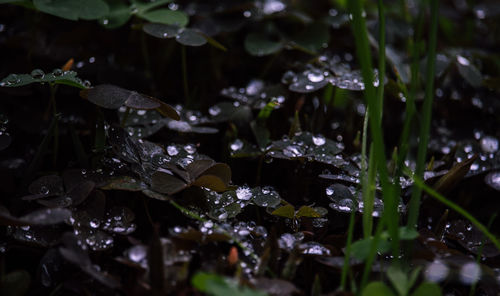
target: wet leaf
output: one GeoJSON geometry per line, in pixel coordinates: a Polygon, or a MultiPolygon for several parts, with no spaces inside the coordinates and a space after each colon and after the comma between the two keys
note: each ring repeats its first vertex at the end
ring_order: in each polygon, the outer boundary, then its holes
{"type": "Polygon", "coordinates": [[[494,189],[498,191],[500,191],[500,172],[496,171],[497,172],[492,172],[487,174],[485,177],[485,183],[494,189]]]}
{"type": "Polygon", "coordinates": [[[148,23],[143,26],[143,31],[150,35],[155,37],[158,38],[174,38],[179,35],[178,34],[180,30],[178,26],[162,24],[154,23],[148,23]]]}
{"type": "Polygon", "coordinates": [[[200,291],[214,296],[225,295],[255,296],[263,296],[267,295],[266,293],[254,290],[247,287],[242,287],[238,285],[238,282],[233,279],[223,277],[216,274],[202,272],[198,272],[192,277],[191,283],[194,287],[200,291]]]}
{"type": "Polygon", "coordinates": [[[98,85],[88,90],[82,91],[81,96],[86,99],[95,104],[101,107],[111,109],[117,109],[122,106],[129,97],[133,95],[138,95],[138,94],[113,85],[105,84],[101,84],[103,85],[98,85]]]}
{"type": "Polygon", "coordinates": [[[212,160],[196,160],[198,161],[194,161],[191,163],[185,168],[188,173],[193,180],[197,178],[201,175],[208,169],[214,166],[215,162],[212,160]]]}
{"type": "MultiPolygon", "coordinates": [[[[60,195],[64,193],[63,182],[62,178],[57,175],[47,175],[41,177],[34,181],[29,185],[28,190],[31,194],[33,194],[35,198],[43,197],[47,197],[51,196],[60,195]]],[[[29,200],[34,198],[22,198],[29,200]]]]}
{"type": "Polygon", "coordinates": [[[271,295],[279,295],[283,296],[290,295],[300,294],[299,289],[291,282],[285,280],[279,279],[273,279],[261,277],[262,278],[253,279],[252,282],[254,284],[255,288],[271,295]]]}
{"type": "Polygon", "coordinates": [[[187,187],[187,185],[185,182],[169,173],[162,171],[157,171],[153,173],[151,181],[151,188],[157,192],[164,193],[169,195],[174,194],[181,191],[187,187]]]}
{"type": "Polygon", "coordinates": [[[281,202],[281,198],[278,192],[271,187],[256,187],[251,190],[252,194],[252,200],[251,198],[252,203],[256,205],[261,207],[265,207],[276,208],[281,202]]]}
{"type": "Polygon", "coordinates": [[[387,285],[382,282],[370,282],[363,290],[361,294],[363,296],[396,296],[393,292],[387,285]]]}
{"type": "Polygon", "coordinates": [[[451,169],[434,184],[433,188],[440,193],[445,194],[455,187],[465,176],[470,169],[471,166],[478,157],[477,153],[476,155],[469,159],[464,161],[457,164],[451,169]]]}
{"type": "Polygon", "coordinates": [[[99,23],[106,28],[111,29],[117,28],[127,23],[132,15],[130,7],[122,1],[118,0],[107,0],[108,5],[109,7],[109,11],[106,15],[101,18],[99,23]]]}
{"type": "Polygon", "coordinates": [[[81,248],[77,241],[77,239],[74,235],[70,233],[66,233],[63,237],[64,246],[60,247],[59,251],[65,259],[78,267],[83,271],[96,280],[107,287],[114,289],[120,287],[120,282],[101,271],[94,265],[93,265],[87,252],[81,248]]]}
{"type": "Polygon", "coordinates": [[[281,50],[284,46],[283,42],[279,41],[274,41],[268,38],[267,36],[255,33],[251,33],[246,36],[244,43],[245,48],[250,55],[259,56],[269,55],[277,52],[281,50]]]}
{"type": "Polygon", "coordinates": [[[411,288],[411,286],[408,278],[406,274],[401,268],[394,265],[391,265],[387,270],[386,274],[395,290],[397,291],[398,295],[407,295],[411,288]]]}
{"type": "Polygon", "coordinates": [[[456,220],[448,223],[445,228],[446,234],[446,238],[454,240],[465,249],[473,254],[477,255],[481,254],[482,257],[487,258],[494,257],[500,255],[500,252],[493,244],[489,239],[485,238],[481,231],[476,227],[467,221],[461,220],[456,220]]]}
{"type": "Polygon", "coordinates": [[[436,283],[428,282],[423,282],[423,283],[419,285],[416,289],[411,295],[412,296],[441,296],[442,294],[440,286],[436,283]]]}
{"type": "Polygon", "coordinates": [[[201,46],[207,43],[207,41],[205,37],[201,34],[194,30],[193,29],[185,28],[186,29],[181,29],[179,33],[176,37],[176,41],[180,43],[181,44],[188,46],[201,46]]]}
{"type": "Polygon", "coordinates": [[[483,79],[480,71],[474,66],[470,60],[460,55],[457,55],[456,59],[456,63],[458,70],[460,74],[471,86],[476,87],[477,87],[481,86],[482,82],[483,79]]]}
{"type": "Polygon", "coordinates": [[[54,69],[54,71],[50,73],[45,73],[39,69],[34,69],[31,74],[10,74],[0,82],[0,86],[7,87],[18,87],[34,83],[51,83],[68,85],[74,87],[85,89],[89,86],[83,81],[77,77],[77,73],[74,71],[63,71],[60,69],[54,69]]]}
{"type": "Polygon", "coordinates": [[[231,170],[229,166],[227,164],[223,163],[215,163],[215,164],[205,171],[204,172],[203,174],[212,175],[213,175],[219,178],[223,183],[227,185],[230,183],[231,179],[231,170]]]}
{"type": "Polygon", "coordinates": [[[270,141],[270,133],[266,126],[265,125],[254,120],[250,124],[250,126],[257,142],[257,143],[261,150],[264,150],[268,145],[270,141]]]}
{"type": "Polygon", "coordinates": [[[323,23],[319,22],[315,22],[306,26],[305,31],[303,31],[294,38],[293,39],[297,44],[306,49],[314,52],[324,48],[324,45],[327,45],[329,41],[329,31],[327,25],[323,23]]]}
{"type": "Polygon", "coordinates": [[[109,13],[109,6],[103,0],[88,0],[84,2],[77,0],[34,0],[33,3],[36,8],[41,11],[46,13],[66,19],[73,20],[83,19],[86,20],[93,20],[98,19],[109,13]]]}
{"type": "Polygon", "coordinates": [[[0,225],[11,225],[15,226],[30,225],[51,225],[61,223],[67,220],[71,215],[71,211],[64,209],[59,208],[49,209],[42,209],[36,210],[26,215],[22,216],[18,218],[11,215],[7,209],[1,206],[0,207],[0,225]]]}
{"type": "Polygon", "coordinates": [[[183,27],[187,25],[189,20],[187,14],[182,11],[176,11],[168,9],[160,8],[162,9],[158,9],[139,14],[140,17],[144,19],[153,23],[157,23],[169,25],[177,25],[175,26],[183,27]]]}
{"type": "Polygon", "coordinates": [[[133,178],[129,176],[121,176],[111,180],[111,181],[104,186],[99,188],[109,190],[116,190],[137,191],[141,191],[145,189],[146,188],[146,184],[133,178]]]}
{"type": "Polygon", "coordinates": [[[311,218],[318,218],[322,216],[320,213],[319,213],[314,209],[308,206],[301,206],[295,215],[296,218],[306,217],[311,218]]]}
{"type": "Polygon", "coordinates": [[[172,0],[157,0],[152,2],[139,0],[130,0],[131,4],[137,9],[137,14],[142,14],[148,11],[166,4],[172,2],[172,0]]]}
{"type": "Polygon", "coordinates": [[[318,90],[322,88],[328,84],[328,77],[325,77],[324,72],[319,69],[310,69],[312,70],[307,70],[301,73],[296,74],[292,72],[293,78],[289,86],[289,89],[294,92],[303,93],[310,93],[318,90]]]}
{"type": "Polygon", "coordinates": [[[287,218],[292,219],[295,217],[295,209],[293,205],[288,204],[288,205],[283,206],[278,208],[271,213],[273,215],[287,218]]]}
{"type": "MultiPolygon", "coordinates": [[[[351,256],[357,259],[362,261],[366,260],[369,254],[372,242],[373,242],[373,238],[368,238],[370,239],[362,239],[355,242],[351,245],[351,256]]],[[[379,239],[377,248],[377,252],[384,254],[385,253],[391,250],[391,244],[387,240],[379,239]]]]}
{"type": "Polygon", "coordinates": [[[202,175],[193,182],[193,185],[200,187],[203,187],[208,188],[217,192],[219,192],[227,190],[227,185],[222,179],[217,176],[211,175],[202,175]]]}

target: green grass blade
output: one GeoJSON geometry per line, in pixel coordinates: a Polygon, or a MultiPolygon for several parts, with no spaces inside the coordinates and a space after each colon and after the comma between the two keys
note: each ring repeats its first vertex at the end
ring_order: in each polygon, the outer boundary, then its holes
{"type": "MultiPolygon", "coordinates": [[[[431,28],[428,52],[427,61],[426,83],[425,96],[422,111],[422,123],[420,133],[417,159],[416,170],[416,176],[422,178],[425,167],[425,162],[427,154],[427,147],[429,139],[433,98],[435,74],[435,64],[437,37],[438,15],[438,0],[430,0],[431,16],[431,28]]],[[[419,213],[421,194],[421,189],[417,187],[412,193],[410,204],[408,220],[408,226],[413,229],[416,227],[419,213]]]]}
{"type": "Polygon", "coordinates": [[[378,55],[379,63],[379,85],[377,91],[377,103],[380,104],[380,119],[381,121],[383,111],[384,89],[385,76],[386,68],[385,42],[385,10],[383,0],[378,0],[378,8],[379,30],[379,51],[378,55]]]}
{"type": "Polygon", "coordinates": [[[364,17],[362,15],[362,9],[361,0],[353,0],[348,3],[350,11],[353,16],[353,31],[356,43],[356,49],[358,58],[360,62],[365,89],[364,92],[366,101],[372,113],[369,120],[371,133],[373,139],[374,153],[377,163],[377,167],[383,191],[384,206],[385,210],[383,215],[389,216],[389,231],[392,237],[393,253],[396,259],[399,253],[399,242],[398,233],[399,215],[397,209],[396,196],[388,177],[387,160],[385,154],[385,146],[383,140],[383,135],[381,125],[382,104],[378,102],[373,81],[373,70],[366,26],[364,17]]]}

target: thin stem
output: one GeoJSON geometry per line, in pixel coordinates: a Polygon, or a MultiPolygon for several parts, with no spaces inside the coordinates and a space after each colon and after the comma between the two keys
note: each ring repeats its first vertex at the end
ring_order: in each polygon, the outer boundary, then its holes
{"type": "Polygon", "coordinates": [[[123,116],[121,121],[120,124],[120,125],[123,129],[126,125],[127,120],[131,113],[131,109],[130,107],[126,107],[126,109],[123,116]]]}
{"type": "MultiPolygon", "coordinates": [[[[369,108],[367,108],[366,111],[363,125],[363,129],[361,158],[361,174],[360,178],[362,183],[362,193],[364,206],[363,215],[363,229],[364,237],[366,238],[370,236],[372,231],[373,218],[371,215],[373,208],[373,201],[370,202],[369,177],[367,159],[368,159],[367,154],[368,123],[369,115],[369,108]]],[[[370,169],[374,163],[374,159],[372,153],[374,149],[370,149],[370,169]]]]}
{"type": "Polygon", "coordinates": [[[402,175],[401,171],[409,149],[409,138],[412,120],[416,110],[415,103],[416,92],[417,92],[419,85],[419,60],[420,62],[419,48],[423,25],[423,15],[421,12],[418,17],[416,33],[411,41],[410,52],[412,58],[411,67],[411,79],[410,90],[408,93],[405,87],[403,91],[406,98],[406,102],[405,119],[403,125],[403,129],[400,142],[400,146],[395,176],[396,181],[402,175]]]}
{"type": "MultiPolygon", "coordinates": [[[[423,117],[420,132],[418,151],[416,169],[416,176],[420,178],[423,176],[425,165],[431,120],[435,74],[435,62],[437,38],[438,12],[438,0],[431,0],[430,6],[431,10],[431,28],[427,60],[426,83],[425,96],[422,111],[423,117]]],[[[408,225],[411,229],[415,229],[417,224],[422,190],[418,187],[412,192],[408,220],[408,225]]]]}
{"type": "Polygon", "coordinates": [[[187,65],[186,48],[183,44],[183,46],[181,46],[181,59],[182,67],[183,83],[185,102],[186,106],[189,106],[190,101],[189,92],[188,80],[187,65]]]}
{"type": "Polygon", "coordinates": [[[382,219],[378,222],[372,242],[370,246],[369,254],[365,263],[361,284],[360,291],[364,291],[363,290],[368,282],[368,280],[372,270],[372,266],[377,254],[378,243],[379,243],[381,235],[383,231],[383,227],[385,223],[386,215],[382,215],[382,219]]]}
{"type": "MultiPolygon", "coordinates": [[[[54,130],[53,145],[54,145],[53,158],[53,163],[54,167],[56,166],[59,147],[59,134],[58,121],[55,122],[54,130]]],[[[49,83],[50,97],[50,103],[52,107],[53,118],[57,116],[56,100],[55,97],[57,90],[58,86],[53,83],[49,83]]]]}
{"type": "Polygon", "coordinates": [[[340,288],[342,291],[346,291],[346,285],[347,275],[349,271],[350,263],[350,255],[351,245],[353,237],[355,221],[355,211],[354,206],[351,212],[348,229],[348,233],[345,251],[344,258],[344,264],[342,268],[341,279],[340,288]]]}

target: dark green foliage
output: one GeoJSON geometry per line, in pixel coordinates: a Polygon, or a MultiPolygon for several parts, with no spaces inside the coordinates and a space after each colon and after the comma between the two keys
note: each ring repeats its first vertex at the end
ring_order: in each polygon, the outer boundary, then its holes
{"type": "Polygon", "coordinates": [[[412,295],[471,294],[494,295],[498,289],[499,223],[497,217],[500,161],[498,84],[500,76],[498,5],[490,1],[306,1],[260,0],[243,1],[101,0],[84,1],[40,0],[0,1],[0,54],[2,61],[0,93],[0,295],[14,295],[232,295],[412,295]]]}

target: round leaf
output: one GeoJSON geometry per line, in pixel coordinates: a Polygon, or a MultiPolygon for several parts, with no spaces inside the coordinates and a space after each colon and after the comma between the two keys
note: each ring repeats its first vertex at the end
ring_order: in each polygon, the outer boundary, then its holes
{"type": "Polygon", "coordinates": [[[429,282],[425,282],[418,286],[417,289],[410,295],[413,296],[441,296],[442,294],[440,287],[438,284],[429,282]]]}
{"type": "Polygon", "coordinates": [[[194,161],[187,166],[186,170],[189,174],[193,180],[197,178],[204,172],[215,164],[214,160],[209,159],[206,159],[202,160],[198,160],[194,161]]]}
{"type": "Polygon", "coordinates": [[[279,41],[275,41],[271,40],[264,35],[253,33],[246,35],[244,43],[245,48],[250,55],[259,56],[269,55],[277,52],[281,50],[284,46],[283,42],[279,41]]]}
{"type": "Polygon", "coordinates": [[[270,214],[272,214],[276,216],[279,216],[291,219],[293,219],[295,215],[295,210],[293,206],[289,204],[284,206],[283,206],[275,210],[270,214]]]}
{"type": "Polygon", "coordinates": [[[187,187],[187,184],[180,179],[174,176],[162,171],[157,171],[152,174],[151,185],[152,189],[158,192],[166,194],[174,194],[181,191],[187,187]]]}
{"type": "Polygon", "coordinates": [[[83,90],[80,94],[82,97],[87,99],[93,103],[101,107],[109,109],[117,109],[122,106],[132,93],[125,89],[112,85],[106,84],[102,84],[104,85],[99,85],[87,90],[83,90]]]}
{"type": "Polygon", "coordinates": [[[201,46],[207,43],[207,41],[205,37],[199,33],[194,30],[190,29],[184,29],[176,36],[176,40],[180,43],[187,46],[201,46]]]}
{"type": "Polygon", "coordinates": [[[207,175],[212,175],[216,176],[222,180],[226,185],[230,183],[231,179],[231,170],[229,166],[227,164],[223,163],[216,163],[202,174],[207,175]]]}
{"type": "Polygon", "coordinates": [[[109,7],[103,0],[88,0],[84,1],[78,0],[34,0],[33,3],[37,9],[48,14],[71,20],[76,20],[80,19],[91,20],[102,18],[109,12],[109,7]]]}
{"type": "Polygon", "coordinates": [[[318,218],[322,216],[320,213],[319,213],[314,209],[308,206],[303,206],[301,207],[300,207],[295,216],[298,218],[303,217],[318,218]]]}
{"type": "Polygon", "coordinates": [[[138,15],[142,18],[150,22],[163,24],[170,25],[176,25],[180,27],[185,27],[188,23],[189,20],[187,14],[182,11],[175,11],[167,9],[159,9],[151,11],[138,15]]]}
{"type": "Polygon", "coordinates": [[[109,9],[109,13],[102,18],[100,22],[104,27],[110,29],[117,28],[127,23],[131,16],[131,12],[130,8],[127,4],[122,1],[118,0],[108,0],[109,9]]]}
{"type": "Polygon", "coordinates": [[[393,296],[394,294],[392,290],[386,285],[382,282],[371,282],[371,283],[367,285],[361,294],[363,296],[393,296]]]}
{"type": "Polygon", "coordinates": [[[155,23],[148,23],[143,26],[143,31],[148,34],[157,38],[172,38],[177,37],[180,29],[178,26],[172,25],[163,24],[155,23]]]}
{"type": "Polygon", "coordinates": [[[198,178],[194,183],[193,181],[193,185],[200,187],[204,187],[210,189],[214,191],[219,192],[227,190],[227,186],[225,182],[220,178],[218,176],[210,175],[202,175],[202,176],[198,178]]]}

